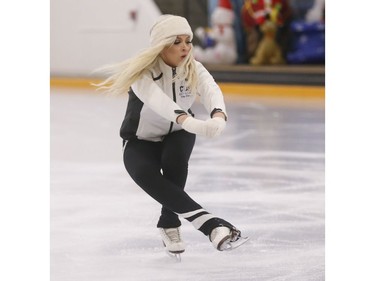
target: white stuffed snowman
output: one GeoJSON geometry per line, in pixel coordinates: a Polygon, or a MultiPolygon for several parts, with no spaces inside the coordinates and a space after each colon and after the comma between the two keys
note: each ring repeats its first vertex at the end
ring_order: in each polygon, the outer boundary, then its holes
{"type": "Polygon", "coordinates": [[[216,7],[211,16],[211,21],[212,27],[207,33],[203,27],[198,27],[195,32],[195,35],[203,42],[207,36],[214,41],[214,45],[212,47],[208,47],[204,49],[199,46],[194,47],[194,55],[196,60],[202,63],[215,64],[234,64],[237,60],[237,52],[235,34],[233,26],[235,15],[233,11],[229,0],[220,0],[218,7],[216,7]]]}

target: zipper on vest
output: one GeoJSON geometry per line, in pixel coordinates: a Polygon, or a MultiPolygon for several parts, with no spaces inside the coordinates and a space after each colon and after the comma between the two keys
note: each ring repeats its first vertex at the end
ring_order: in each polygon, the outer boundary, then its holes
{"type": "MultiPolygon", "coordinates": [[[[173,97],[173,101],[176,102],[176,96],[175,85],[175,81],[173,81],[172,86],[173,97]]],[[[176,75],[176,68],[172,68],[172,80],[176,75]]],[[[173,121],[172,123],[171,121],[169,130],[168,134],[171,133],[171,132],[173,128],[173,121]]]]}

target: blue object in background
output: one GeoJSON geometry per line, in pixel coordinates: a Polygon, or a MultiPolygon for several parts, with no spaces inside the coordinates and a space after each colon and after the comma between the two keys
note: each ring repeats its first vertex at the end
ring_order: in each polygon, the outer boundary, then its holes
{"type": "Polygon", "coordinates": [[[210,48],[214,47],[216,42],[211,37],[207,36],[205,36],[202,41],[201,44],[202,42],[202,47],[205,48],[210,48]]]}
{"type": "Polygon", "coordinates": [[[292,47],[292,51],[287,54],[287,62],[291,64],[308,64],[306,63],[314,64],[325,63],[325,24],[321,22],[312,23],[308,23],[304,21],[293,21],[290,26],[291,30],[293,39],[292,47]]]}

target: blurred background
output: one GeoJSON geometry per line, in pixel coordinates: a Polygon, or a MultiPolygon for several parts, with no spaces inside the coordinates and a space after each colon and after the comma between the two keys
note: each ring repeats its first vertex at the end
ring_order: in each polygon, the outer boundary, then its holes
{"type": "MultiPolygon", "coordinates": [[[[161,0],[144,0],[140,1],[122,0],[99,0],[95,1],[85,0],[76,1],[70,0],[63,1],[51,0],[50,21],[50,60],[52,85],[71,85],[79,83],[76,78],[99,78],[92,71],[103,65],[121,61],[132,56],[141,49],[148,46],[149,30],[155,19],[161,14],[174,14],[186,17],[190,23],[194,33],[195,57],[207,67],[218,82],[222,82],[324,86],[325,80],[325,0],[161,0]]],[[[80,84],[87,84],[85,79],[80,84]]]]}

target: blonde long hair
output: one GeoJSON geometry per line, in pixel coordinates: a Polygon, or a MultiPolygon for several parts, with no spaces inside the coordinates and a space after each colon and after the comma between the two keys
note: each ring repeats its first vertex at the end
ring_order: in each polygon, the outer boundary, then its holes
{"type": "MultiPolygon", "coordinates": [[[[107,93],[116,95],[126,93],[134,82],[138,80],[142,76],[152,69],[158,60],[160,54],[164,48],[172,46],[175,41],[177,36],[171,36],[173,37],[166,38],[160,41],[157,45],[148,47],[133,57],[122,62],[101,67],[97,71],[110,76],[103,81],[97,84],[92,84],[98,87],[98,90],[103,90],[107,93]]],[[[179,67],[182,67],[181,76],[175,78],[185,79],[187,81],[187,85],[193,93],[196,91],[197,81],[196,64],[193,55],[193,44],[190,51],[179,67]]]]}

